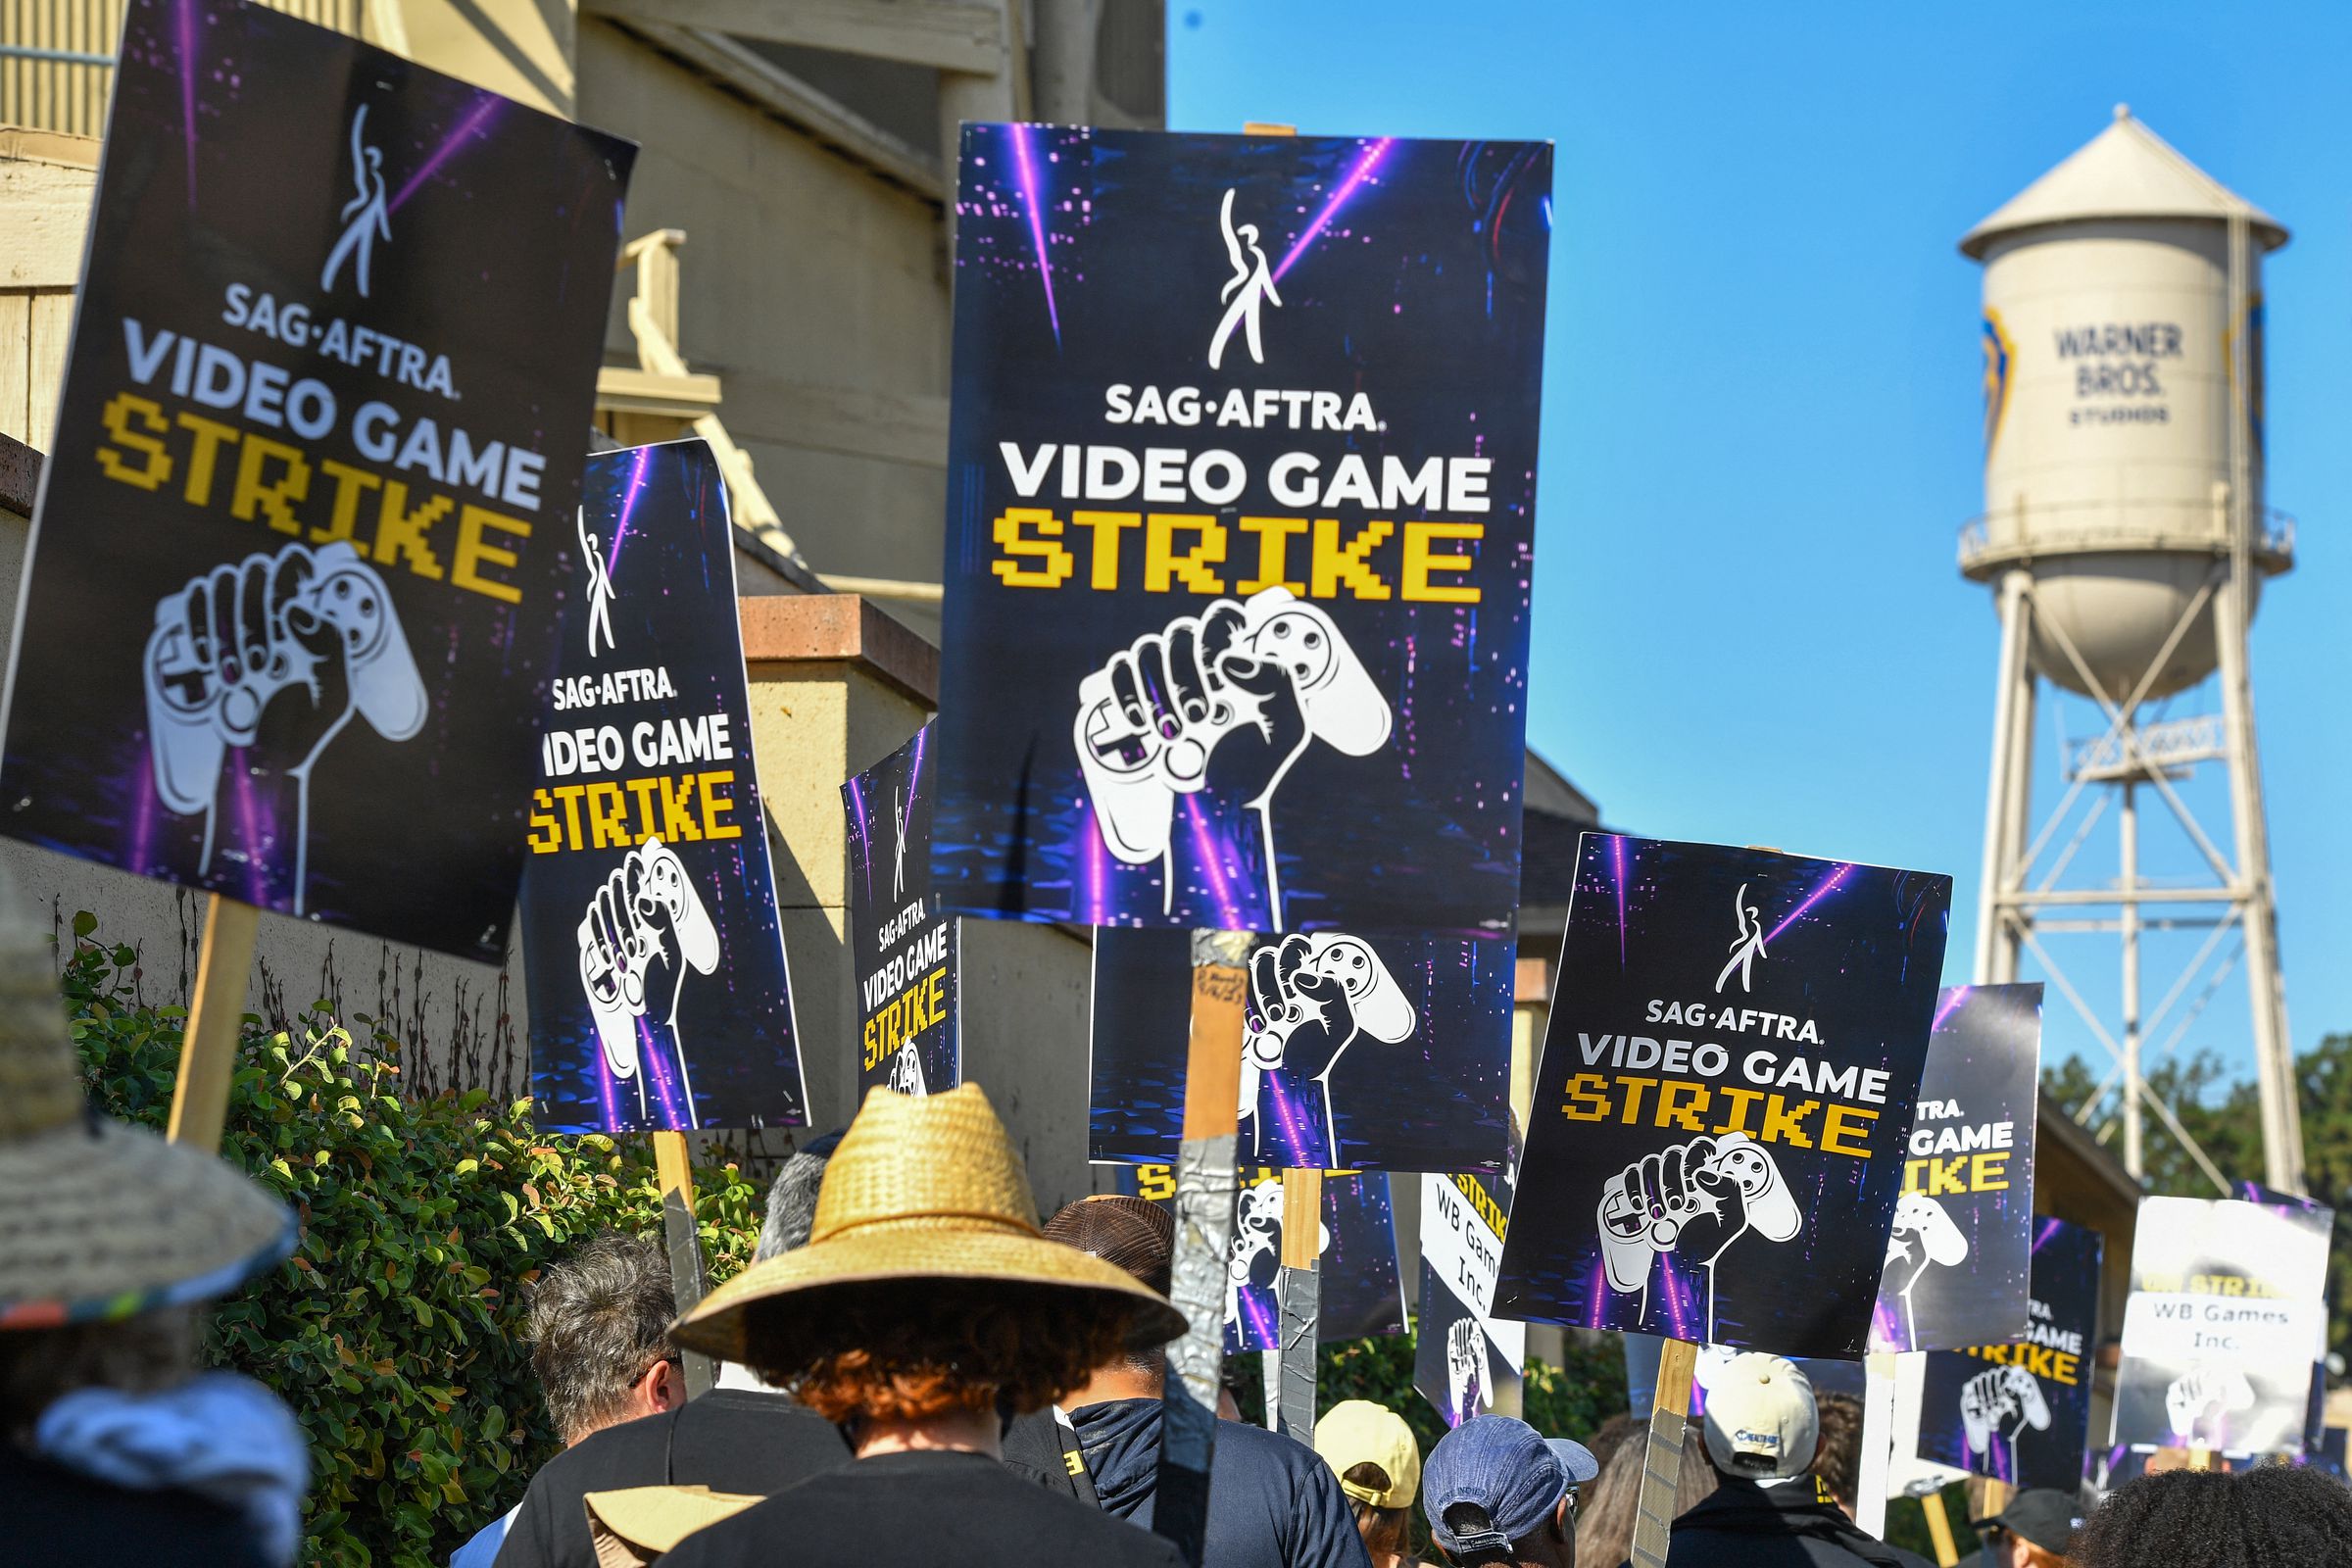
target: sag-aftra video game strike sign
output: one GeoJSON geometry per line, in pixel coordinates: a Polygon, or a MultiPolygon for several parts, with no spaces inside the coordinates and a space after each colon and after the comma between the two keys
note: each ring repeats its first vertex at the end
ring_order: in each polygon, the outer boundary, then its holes
{"type": "Polygon", "coordinates": [[[1908,1166],[1908,1145],[1937,996],[1952,882],[1940,875],[1762,851],[1584,833],[1494,1312],[1803,1356],[1853,1357],[1863,1352],[1908,1166]]]}
{"type": "Polygon", "coordinates": [[[533,693],[548,677],[633,148],[322,28],[236,0],[134,0],[128,5],[53,455],[45,466],[9,681],[0,832],[86,859],[476,959],[501,957],[520,870],[533,758],[533,693]]]}
{"type": "Polygon", "coordinates": [[[965,913],[1112,925],[1507,935],[1516,904],[1551,150],[1546,144],[1342,137],[1245,137],[987,124],[964,127],[959,184],[935,866],[942,901],[965,913]]]}

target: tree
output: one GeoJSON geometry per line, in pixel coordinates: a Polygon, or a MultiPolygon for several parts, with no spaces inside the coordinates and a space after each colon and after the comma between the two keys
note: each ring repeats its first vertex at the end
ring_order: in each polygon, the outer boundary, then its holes
{"type": "MultiPolygon", "coordinates": [[[[2302,1119],[2306,1189],[2311,1197],[2336,1210],[2328,1275],[2330,1305],[2329,1348],[2352,1357],[2352,1034],[2335,1034],[2295,1059],[2295,1080],[2302,1119]]],[[[2148,1071],[2147,1081],[2230,1182],[2264,1179],[2258,1088],[2251,1080],[2230,1081],[2217,1057],[2202,1052],[2190,1058],[2165,1058],[2148,1071]]],[[[2143,1184],[2152,1195],[2222,1197],[2208,1176],[2152,1112],[2146,1119],[2143,1184]]],[[[2044,1071],[2043,1092],[2065,1114],[2075,1113],[2095,1089],[2100,1077],[2078,1055],[2044,1071]]],[[[2121,1099],[2111,1090],[2088,1123],[2103,1145],[2120,1153],[2121,1099]]]]}

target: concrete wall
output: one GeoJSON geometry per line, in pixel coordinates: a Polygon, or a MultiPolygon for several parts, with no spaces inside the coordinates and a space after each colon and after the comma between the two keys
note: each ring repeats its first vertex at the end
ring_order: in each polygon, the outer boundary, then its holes
{"type": "MultiPolygon", "coordinates": [[[[939,208],[740,98],[717,90],[695,72],[609,22],[587,17],[578,24],[579,120],[640,142],[625,224],[631,236],[669,226],[689,235],[681,255],[680,348],[694,370],[720,375],[725,392],[721,415],[806,558],[821,571],[936,582],[941,565],[950,319],[939,208]]],[[[617,296],[607,341],[612,359],[634,363],[633,342],[617,296]]]]}

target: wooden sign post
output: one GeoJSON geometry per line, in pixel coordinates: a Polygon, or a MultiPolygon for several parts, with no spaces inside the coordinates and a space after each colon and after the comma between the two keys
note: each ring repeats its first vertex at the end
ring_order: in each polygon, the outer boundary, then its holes
{"type": "Polygon", "coordinates": [[[168,1130],[169,1140],[217,1152],[222,1141],[228,1097],[237,1061],[246,994],[257,940],[259,908],[213,893],[208,899],[194,995],[187,1016],[168,1130]]]}
{"type": "Polygon", "coordinates": [[[1960,1558],[1941,1492],[1928,1493],[1921,1500],[1938,1568],[1957,1568],[1960,1558]]]}
{"type": "Polygon", "coordinates": [[[1665,1568],[1683,1460],[1690,1389],[1696,1366],[1698,1347],[1694,1342],[1668,1340],[1662,1344],[1638,1499],[1631,1557],[1634,1568],[1665,1568]]]}
{"type": "Polygon", "coordinates": [[[1170,1347],[1153,1531],[1173,1543],[1191,1568],[1201,1567],[1223,1352],[1225,1304],[1237,1185],[1238,1102],[1250,933],[1199,929],[1192,933],[1190,1025],[1181,1147],[1176,1171],[1176,1231],[1171,1297],[1189,1324],[1185,1336],[1170,1347]]]}
{"type": "Polygon", "coordinates": [[[1320,1293],[1319,1266],[1323,1175],[1320,1169],[1294,1168],[1283,1171],[1283,1225],[1278,1293],[1280,1323],[1278,1348],[1278,1390],[1268,1389],[1267,1399],[1275,1430],[1312,1447],[1316,1417],[1320,1293]]]}

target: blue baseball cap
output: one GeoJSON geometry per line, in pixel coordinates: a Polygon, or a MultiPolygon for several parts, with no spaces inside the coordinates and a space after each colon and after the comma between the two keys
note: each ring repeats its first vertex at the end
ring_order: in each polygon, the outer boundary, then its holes
{"type": "Polygon", "coordinates": [[[1429,1454],[1422,1473],[1422,1504],[1435,1542],[1455,1554],[1507,1549],[1516,1542],[1534,1535],[1552,1514],[1571,1488],[1595,1478],[1599,1464],[1583,1446],[1568,1440],[1546,1440],[1523,1420],[1485,1414],[1465,1422],[1442,1439],[1429,1454]],[[1487,1514],[1493,1528],[1457,1537],[1445,1526],[1446,1511],[1461,1503],[1474,1503],[1487,1514]]]}

